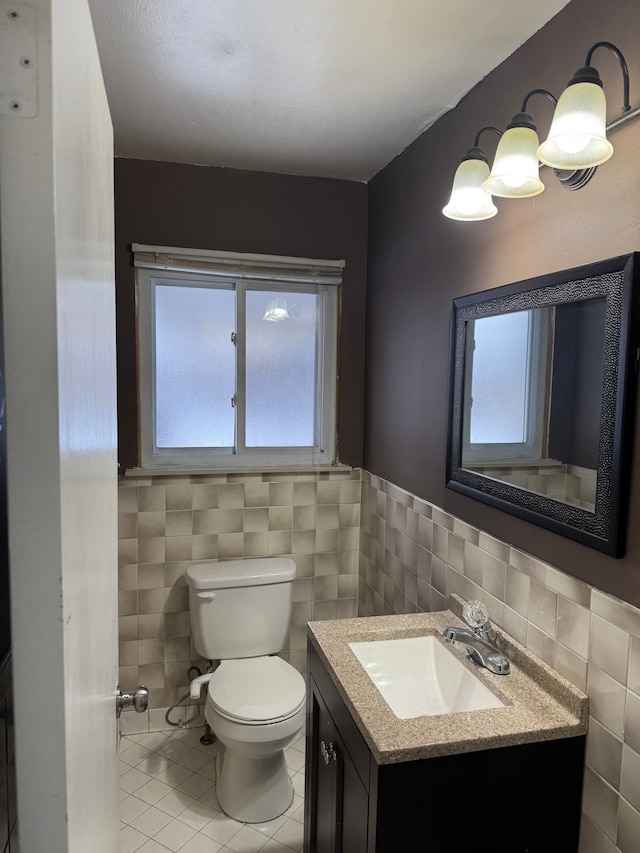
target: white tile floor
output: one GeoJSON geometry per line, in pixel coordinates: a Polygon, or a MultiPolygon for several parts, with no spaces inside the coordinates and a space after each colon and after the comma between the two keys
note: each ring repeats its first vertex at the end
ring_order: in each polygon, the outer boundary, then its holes
{"type": "Polygon", "coordinates": [[[300,735],[285,752],[295,794],[293,803],[284,815],[264,824],[245,824],[232,820],[221,811],[216,795],[215,756],[217,745],[204,746],[198,741],[204,729],[175,731],[122,736],[120,750],[121,823],[120,840],[120,853],[166,853],[170,851],[184,853],[297,853],[303,846],[304,749],[304,734],[300,735]]]}

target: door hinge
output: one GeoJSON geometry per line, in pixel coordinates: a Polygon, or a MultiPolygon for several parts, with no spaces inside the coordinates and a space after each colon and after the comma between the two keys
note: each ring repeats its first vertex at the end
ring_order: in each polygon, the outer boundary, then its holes
{"type": "Polygon", "coordinates": [[[37,63],[37,17],[36,10],[28,6],[0,2],[0,115],[14,115],[25,118],[35,117],[38,112],[37,86],[38,82],[37,63]]]}
{"type": "Polygon", "coordinates": [[[237,403],[237,396],[234,394],[231,398],[231,405],[234,409],[236,407],[237,403]]]}
{"type": "Polygon", "coordinates": [[[237,346],[237,333],[235,332],[231,332],[231,337],[230,335],[231,343],[235,346],[237,346]]]}

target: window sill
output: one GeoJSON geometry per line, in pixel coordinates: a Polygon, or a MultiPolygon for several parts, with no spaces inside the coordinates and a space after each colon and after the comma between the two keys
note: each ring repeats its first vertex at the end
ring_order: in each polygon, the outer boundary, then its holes
{"type": "Polygon", "coordinates": [[[502,458],[493,460],[489,458],[479,460],[472,460],[465,459],[465,463],[462,467],[471,470],[478,468],[498,468],[521,467],[552,468],[561,466],[563,463],[559,460],[545,458],[539,459],[514,458],[510,460],[502,458]]]}
{"type": "Polygon", "coordinates": [[[353,470],[352,466],[341,464],[324,465],[258,466],[223,468],[184,468],[180,469],[174,468],[127,468],[121,476],[128,478],[137,478],[201,475],[205,476],[222,475],[258,475],[268,473],[280,474],[315,473],[325,472],[330,473],[349,473],[353,470]]]}

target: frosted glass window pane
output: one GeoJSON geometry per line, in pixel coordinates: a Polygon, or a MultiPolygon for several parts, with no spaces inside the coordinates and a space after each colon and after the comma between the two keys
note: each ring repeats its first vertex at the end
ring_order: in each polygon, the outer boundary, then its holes
{"type": "Polygon", "coordinates": [[[475,321],[475,349],[473,355],[472,403],[470,429],[470,443],[523,443],[526,438],[527,380],[529,343],[528,336],[530,312],[525,311],[493,317],[488,317],[475,321]]]}
{"type": "Polygon", "coordinates": [[[317,294],[246,290],[246,447],[315,446],[317,351],[317,328],[320,299],[317,294]],[[265,315],[275,317],[270,321],[265,315]],[[285,312],[289,316],[280,319],[285,312]]]}
{"type": "Polygon", "coordinates": [[[235,411],[230,404],[235,391],[235,350],[230,337],[235,328],[235,291],[209,288],[155,284],[156,387],[156,440],[158,448],[181,447],[233,447],[235,432],[235,411]]]}

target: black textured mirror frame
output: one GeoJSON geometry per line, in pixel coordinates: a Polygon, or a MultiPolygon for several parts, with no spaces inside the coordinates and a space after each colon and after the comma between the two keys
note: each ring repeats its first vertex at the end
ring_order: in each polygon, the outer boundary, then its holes
{"type": "Polygon", "coordinates": [[[640,273],[640,253],[633,253],[464,296],[453,300],[448,444],[447,453],[447,487],[453,490],[613,556],[622,557],[625,546],[636,391],[636,376],[639,351],[638,280],[640,273]],[[462,465],[465,389],[465,357],[468,322],[513,312],[562,305],[604,297],[606,301],[605,330],[595,512],[473,471],[462,465]]]}

